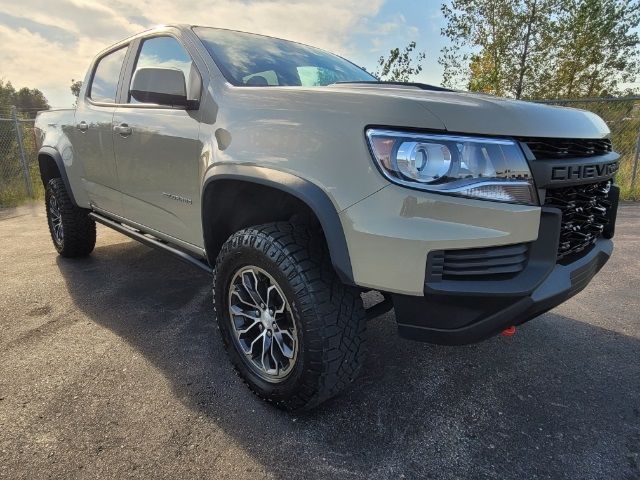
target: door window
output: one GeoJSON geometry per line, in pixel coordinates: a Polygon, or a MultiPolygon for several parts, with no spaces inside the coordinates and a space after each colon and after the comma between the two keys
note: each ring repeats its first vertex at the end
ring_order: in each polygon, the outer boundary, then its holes
{"type": "Polygon", "coordinates": [[[127,49],[127,47],[124,47],[108,54],[100,59],[95,69],[89,92],[89,98],[96,102],[115,103],[118,83],[123,63],[127,49]]]}
{"type": "MultiPolygon", "coordinates": [[[[138,69],[144,68],[168,68],[181,70],[184,73],[187,90],[187,98],[190,100],[199,100],[201,79],[191,58],[184,48],[175,38],[167,36],[148,38],[142,43],[131,80],[132,82],[138,69]]],[[[128,103],[139,103],[129,95],[128,103]]]]}

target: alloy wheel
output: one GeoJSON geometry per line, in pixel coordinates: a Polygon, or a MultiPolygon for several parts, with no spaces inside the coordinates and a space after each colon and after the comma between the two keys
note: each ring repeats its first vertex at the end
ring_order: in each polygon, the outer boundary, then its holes
{"type": "Polygon", "coordinates": [[[64,233],[63,228],[62,217],[58,203],[56,197],[52,195],[49,198],[49,209],[50,219],[54,240],[58,245],[62,245],[64,238],[64,233]]]}
{"type": "Polygon", "coordinates": [[[289,303],[280,287],[273,277],[264,270],[255,266],[245,266],[236,271],[230,283],[228,296],[229,306],[229,313],[234,342],[236,347],[251,370],[263,379],[271,383],[279,383],[286,379],[295,365],[298,355],[298,338],[297,331],[289,303]]]}

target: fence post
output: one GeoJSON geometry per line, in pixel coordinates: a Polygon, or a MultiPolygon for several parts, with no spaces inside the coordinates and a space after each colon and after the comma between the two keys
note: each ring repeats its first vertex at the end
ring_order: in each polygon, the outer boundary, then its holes
{"type": "Polygon", "coordinates": [[[19,150],[21,165],[23,173],[26,188],[29,196],[32,198],[34,197],[33,187],[31,181],[27,160],[25,153],[23,140],[21,128],[19,121],[18,122],[17,110],[15,106],[11,106],[11,113],[15,128],[19,150]]]}
{"type": "Polygon", "coordinates": [[[638,164],[640,160],[640,129],[638,132],[634,162],[633,166],[631,182],[631,195],[635,197],[635,192],[637,176],[638,172],[638,164]]]}

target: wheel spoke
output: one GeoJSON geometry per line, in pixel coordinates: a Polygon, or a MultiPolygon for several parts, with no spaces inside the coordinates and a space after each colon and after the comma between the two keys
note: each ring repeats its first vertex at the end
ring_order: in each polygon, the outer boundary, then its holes
{"type": "Polygon", "coordinates": [[[253,270],[247,270],[242,276],[242,284],[245,290],[250,297],[255,302],[259,305],[261,305],[260,309],[263,309],[262,305],[265,305],[265,303],[258,291],[258,283],[259,285],[258,279],[253,270]],[[249,274],[253,277],[254,284],[253,288],[245,282],[245,279],[249,274]]]}
{"type": "Polygon", "coordinates": [[[237,332],[239,336],[243,335],[247,333],[257,325],[261,324],[259,320],[257,320],[247,327],[243,329],[237,330],[237,332]]]}
{"type": "Polygon", "coordinates": [[[233,290],[232,295],[234,295],[244,304],[255,309],[260,310],[260,308],[259,306],[248,302],[244,300],[237,290],[237,287],[234,287],[234,292],[233,290]]]}
{"type": "Polygon", "coordinates": [[[263,332],[259,335],[250,343],[248,351],[243,348],[243,349],[247,355],[253,355],[253,352],[254,346],[261,338],[266,336],[266,334],[267,333],[263,332]]]}
{"type": "Polygon", "coordinates": [[[280,370],[280,363],[276,357],[274,351],[274,344],[277,343],[273,341],[274,337],[271,338],[270,353],[271,357],[274,363],[274,364],[275,375],[278,375],[280,370]]]}
{"type": "Polygon", "coordinates": [[[279,332],[277,332],[283,335],[283,336],[287,336],[293,344],[295,341],[294,337],[290,334],[288,330],[279,329],[279,332]]]}
{"type": "Polygon", "coordinates": [[[282,306],[278,309],[274,310],[274,315],[282,314],[284,311],[286,306],[286,302],[283,301],[282,306]]]}
{"type": "Polygon", "coordinates": [[[272,285],[268,287],[267,292],[266,304],[268,308],[271,304],[270,302],[271,300],[271,293],[275,291],[278,294],[276,285],[272,285]]]}
{"type": "Polygon", "coordinates": [[[273,337],[280,350],[285,357],[290,359],[293,358],[294,350],[286,345],[283,338],[283,334],[285,333],[292,338],[287,332],[280,331],[275,333],[273,337]]]}
{"type": "Polygon", "coordinates": [[[232,315],[242,316],[254,321],[259,321],[259,317],[245,313],[239,306],[235,305],[231,306],[232,315]]]}
{"type": "Polygon", "coordinates": [[[261,360],[262,366],[265,372],[269,374],[273,374],[273,370],[269,365],[265,365],[265,359],[267,359],[267,363],[269,363],[268,359],[272,345],[272,339],[269,335],[265,334],[263,336],[262,350],[261,355],[261,360]]]}
{"type": "Polygon", "coordinates": [[[286,302],[280,293],[276,285],[271,285],[267,290],[267,305],[268,309],[271,306],[270,301],[270,296],[272,291],[274,291],[277,296],[280,297],[281,305],[278,309],[274,309],[274,315],[275,315],[283,313],[286,305],[286,302]]]}

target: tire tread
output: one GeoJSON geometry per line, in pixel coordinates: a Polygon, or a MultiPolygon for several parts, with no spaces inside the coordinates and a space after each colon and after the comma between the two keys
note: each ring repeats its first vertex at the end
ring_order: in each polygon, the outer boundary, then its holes
{"type": "MultiPolygon", "coordinates": [[[[87,210],[75,206],[72,201],[61,178],[53,178],[48,183],[46,187],[46,200],[47,216],[49,216],[48,207],[48,199],[50,195],[55,196],[62,216],[64,237],[63,246],[58,246],[54,239],[54,245],[61,256],[69,258],[83,257],[88,255],[93,251],[96,241],[96,225],[94,220],[88,216],[87,210]]],[[[47,222],[52,238],[54,238],[51,222],[47,222]]]]}
{"type": "MultiPolygon", "coordinates": [[[[313,408],[345,388],[356,378],[362,367],[365,353],[364,340],[366,321],[361,298],[358,289],[343,284],[333,269],[328,251],[322,235],[312,231],[305,226],[286,222],[278,222],[243,229],[231,236],[223,246],[218,256],[214,270],[214,294],[218,268],[227,256],[242,248],[258,249],[273,261],[288,279],[295,294],[300,316],[305,321],[308,360],[301,388],[290,398],[276,402],[276,406],[289,410],[313,408]]],[[[254,393],[264,398],[261,392],[244,376],[243,366],[233,362],[236,369],[254,393]]],[[[215,298],[216,315],[221,322],[221,302],[215,298]]],[[[226,348],[235,348],[225,342],[226,348]]]]}

